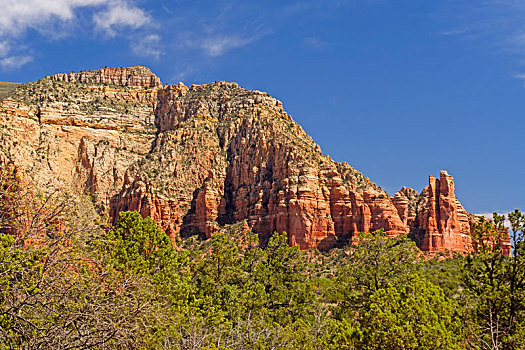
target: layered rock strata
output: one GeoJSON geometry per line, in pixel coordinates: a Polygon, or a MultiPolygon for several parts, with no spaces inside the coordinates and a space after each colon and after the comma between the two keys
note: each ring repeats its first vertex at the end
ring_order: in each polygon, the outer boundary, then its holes
{"type": "Polygon", "coordinates": [[[49,79],[74,83],[96,83],[135,87],[149,88],[160,87],[162,86],[161,80],[148,69],[140,66],[135,67],[115,68],[108,68],[98,69],[100,70],[65,73],[59,73],[48,77],[49,79]]]}
{"type": "Polygon", "coordinates": [[[394,202],[402,219],[408,226],[418,246],[425,251],[434,252],[448,250],[466,252],[471,249],[470,229],[472,222],[475,218],[467,213],[455,196],[453,177],[445,171],[441,171],[439,180],[433,176],[429,176],[429,184],[419,195],[414,189],[404,188],[395,194],[394,202]]]}
{"type": "Polygon", "coordinates": [[[262,92],[245,90],[234,83],[218,82],[188,87],[182,84],[164,86],[156,76],[144,67],[107,68],[96,71],[55,75],[18,87],[0,106],[0,152],[36,182],[90,195],[101,213],[109,213],[114,219],[121,210],[137,210],[144,216],[151,216],[171,238],[196,234],[209,238],[222,225],[245,220],[253,231],[259,233],[263,241],[274,232],[287,232],[289,243],[304,249],[315,247],[326,249],[340,242],[349,242],[357,232],[384,229],[391,236],[411,234],[423,250],[434,251],[447,249],[465,251],[468,247],[469,215],[456,200],[452,177],[443,172],[439,180],[431,178],[431,185],[420,194],[406,187],[392,197],[346,163],[338,163],[322,153],[319,147],[283,109],[281,102],[262,92]]]}

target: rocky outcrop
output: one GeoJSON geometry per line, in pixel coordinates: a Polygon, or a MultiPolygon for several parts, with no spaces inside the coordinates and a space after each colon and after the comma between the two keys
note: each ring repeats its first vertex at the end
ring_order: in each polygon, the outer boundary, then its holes
{"type": "Polygon", "coordinates": [[[107,68],[99,69],[100,70],[65,73],[59,73],[48,77],[53,80],[75,83],[79,83],[98,84],[96,83],[124,86],[148,88],[154,88],[162,86],[161,80],[148,69],[148,68],[140,66],[133,67],[113,68],[107,68]]]}
{"type": "Polygon", "coordinates": [[[401,220],[407,227],[411,228],[415,219],[416,219],[417,205],[420,197],[418,191],[408,187],[404,187],[396,193],[393,199],[394,206],[396,207],[399,216],[401,220]]]}
{"type": "MultiPolygon", "coordinates": [[[[410,234],[422,251],[431,252],[454,251],[466,253],[472,250],[472,242],[470,234],[473,225],[480,218],[468,213],[463,207],[455,195],[454,182],[453,177],[445,171],[441,171],[439,179],[429,175],[429,184],[419,195],[415,190],[405,187],[394,195],[394,203],[403,222],[407,224],[410,230],[410,234]]],[[[509,243],[505,240],[499,243],[507,256],[510,252],[509,243]]]]}
{"type": "Polygon", "coordinates": [[[449,175],[446,171],[441,171],[439,180],[433,176],[429,176],[429,185],[423,191],[417,205],[417,216],[412,223],[412,230],[419,246],[422,250],[432,252],[450,250],[464,252],[468,251],[471,245],[470,238],[470,224],[468,215],[455,196],[453,177],[449,175]]]}
{"type": "Polygon", "coordinates": [[[0,152],[37,182],[51,181],[53,186],[89,194],[99,209],[115,219],[122,210],[137,210],[144,216],[151,216],[173,240],[193,234],[209,237],[222,225],[243,221],[265,241],[274,231],[287,233],[289,243],[304,249],[315,247],[326,249],[343,242],[349,242],[358,232],[384,229],[389,236],[410,234],[423,250],[436,251],[448,249],[462,251],[468,250],[469,215],[455,198],[453,178],[443,171],[439,180],[431,177],[430,184],[421,194],[405,187],[392,198],[384,191],[346,163],[338,163],[322,153],[319,147],[283,109],[282,103],[263,92],[246,90],[233,83],[218,82],[188,87],[182,84],[163,86],[156,76],[144,67],[107,68],[96,71],[56,75],[18,87],[0,107],[0,152]]]}

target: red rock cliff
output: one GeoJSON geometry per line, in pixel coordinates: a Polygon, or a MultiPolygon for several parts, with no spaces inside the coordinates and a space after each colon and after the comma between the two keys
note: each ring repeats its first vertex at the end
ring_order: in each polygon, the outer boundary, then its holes
{"type": "Polygon", "coordinates": [[[412,229],[418,243],[422,250],[431,252],[449,250],[464,252],[468,251],[471,247],[470,232],[470,221],[469,216],[458,200],[455,195],[453,177],[449,175],[446,171],[441,171],[439,180],[432,176],[429,176],[429,185],[423,191],[417,209],[417,217],[412,224],[412,229]]]}
{"type": "Polygon", "coordinates": [[[140,66],[130,67],[115,68],[107,67],[102,69],[91,71],[86,71],[75,73],[60,73],[47,77],[53,80],[69,82],[73,83],[77,82],[82,83],[97,83],[146,88],[153,88],[162,86],[161,80],[148,69],[148,68],[140,66]]]}
{"type": "MultiPolygon", "coordinates": [[[[419,195],[414,189],[404,188],[395,195],[394,202],[403,221],[409,226],[412,237],[423,251],[432,252],[452,251],[467,252],[472,250],[472,243],[470,234],[472,226],[479,218],[467,212],[456,197],[453,177],[445,171],[441,171],[439,180],[433,176],[429,176],[429,184],[419,195]]],[[[503,241],[501,246],[506,255],[510,253],[510,246],[508,241],[503,241]]]]}
{"type": "Polygon", "coordinates": [[[322,153],[319,147],[283,109],[281,102],[262,92],[245,90],[234,83],[218,82],[187,87],[182,84],[163,86],[159,79],[144,67],[108,68],[90,72],[60,74],[18,87],[0,109],[0,121],[4,127],[0,131],[1,152],[36,179],[53,179],[54,185],[91,194],[100,209],[115,217],[122,210],[137,210],[144,216],[150,216],[173,238],[195,234],[210,237],[220,225],[246,220],[253,231],[260,234],[263,241],[274,232],[287,232],[290,244],[299,245],[301,249],[331,247],[340,242],[349,242],[359,231],[372,231],[382,228],[391,236],[410,234],[422,249],[428,251],[453,250],[464,251],[468,249],[469,215],[455,198],[453,178],[443,171],[439,180],[431,177],[429,186],[420,194],[405,187],[393,198],[346,163],[337,163],[322,153]]]}

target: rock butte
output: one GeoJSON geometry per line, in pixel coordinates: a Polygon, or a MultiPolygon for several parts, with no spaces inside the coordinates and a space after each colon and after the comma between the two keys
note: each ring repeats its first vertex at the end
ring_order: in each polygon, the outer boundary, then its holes
{"type": "MultiPolygon", "coordinates": [[[[0,160],[11,162],[37,183],[91,195],[99,210],[115,218],[120,211],[137,210],[144,216],[151,216],[171,238],[196,234],[209,237],[222,225],[246,220],[247,224],[264,239],[274,232],[287,232],[289,243],[304,249],[313,248],[327,249],[341,242],[349,242],[359,231],[372,231],[382,228],[391,236],[409,234],[423,251],[436,252],[447,250],[465,252],[471,249],[470,228],[476,217],[466,212],[455,196],[453,178],[442,170],[439,180],[430,175],[429,184],[421,193],[405,187],[392,197],[346,163],[338,163],[322,153],[319,147],[283,109],[282,103],[263,92],[246,90],[233,83],[219,82],[203,85],[163,85],[158,77],[145,67],[129,67],[53,75],[38,81],[21,85],[2,102],[0,109],[0,160]]],[[[504,249],[509,249],[509,242],[503,242],[504,249]]]]}

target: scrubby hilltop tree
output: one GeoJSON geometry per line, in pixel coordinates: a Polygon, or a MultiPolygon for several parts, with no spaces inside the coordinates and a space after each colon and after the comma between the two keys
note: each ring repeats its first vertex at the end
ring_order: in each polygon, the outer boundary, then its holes
{"type": "Polygon", "coordinates": [[[119,217],[115,226],[106,236],[104,246],[116,268],[125,271],[133,271],[139,274],[146,274],[154,275],[160,272],[165,272],[177,262],[181,254],[178,253],[169,237],[163,232],[150,217],[143,218],[137,211],[129,212],[119,212],[119,217]]]}
{"type": "Polygon", "coordinates": [[[410,276],[416,272],[421,266],[422,261],[418,257],[419,251],[413,241],[405,237],[395,238],[387,237],[383,230],[379,230],[372,233],[362,233],[357,238],[357,243],[350,247],[348,255],[344,260],[345,265],[338,271],[337,281],[335,285],[334,296],[337,303],[336,313],[337,317],[349,317],[359,310],[366,310],[369,305],[370,297],[378,290],[392,286],[401,285],[409,281],[410,276]]]}
{"type": "Polygon", "coordinates": [[[86,232],[70,198],[61,196],[59,192],[43,193],[29,186],[21,186],[14,172],[1,167],[0,206],[3,210],[2,227],[9,228],[0,233],[0,349],[55,349],[103,347],[122,348],[140,347],[142,343],[140,320],[147,317],[149,305],[135,297],[146,292],[140,280],[130,280],[106,267],[81,244],[83,237],[89,236],[94,232],[86,232]]]}
{"type": "Polygon", "coordinates": [[[431,283],[424,272],[425,261],[414,243],[405,237],[390,238],[381,230],[373,233],[362,233],[357,238],[358,243],[350,247],[347,254],[343,255],[344,265],[339,271],[328,297],[335,304],[333,308],[335,319],[331,322],[335,327],[329,343],[335,346],[334,338],[339,345],[349,349],[433,349],[438,348],[447,349],[462,348],[462,329],[456,302],[447,296],[440,287],[431,283]]]}
{"type": "Polygon", "coordinates": [[[221,329],[227,334],[229,339],[251,346],[264,348],[272,342],[286,343],[291,340],[280,339],[283,328],[308,315],[315,302],[310,285],[303,253],[298,248],[289,246],[285,235],[274,234],[265,248],[259,247],[256,235],[246,235],[240,239],[231,233],[220,232],[213,236],[208,246],[199,257],[192,274],[192,279],[194,284],[192,305],[195,315],[200,315],[203,328],[216,330],[221,329]],[[267,334],[266,338],[261,338],[262,334],[267,334]]]}
{"type": "Polygon", "coordinates": [[[458,349],[464,348],[463,333],[460,316],[457,310],[457,304],[446,296],[441,288],[415,275],[410,275],[407,282],[376,290],[370,297],[370,307],[365,311],[360,320],[360,326],[363,336],[359,348],[366,349],[458,349]]]}
{"type": "Polygon", "coordinates": [[[525,219],[522,213],[517,210],[509,214],[512,248],[512,252],[510,257],[503,254],[500,244],[501,238],[507,234],[507,229],[503,225],[505,217],[495,214],[492,222],[484,219],[474,225],[472,234],[475,251],[468,256],[463,265],[463,279],[466,289],[467,304],[465,310],[469,333],[469,343],[473,348],[488,349],[517,349],[525,347],[525,268],[524,232],[525,219]]]}

